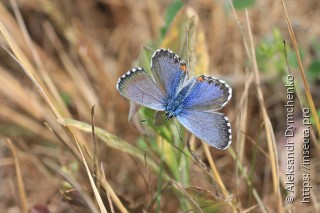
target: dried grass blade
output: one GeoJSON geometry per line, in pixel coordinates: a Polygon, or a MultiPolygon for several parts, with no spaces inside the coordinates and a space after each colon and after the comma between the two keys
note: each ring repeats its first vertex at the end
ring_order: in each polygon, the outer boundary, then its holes
{"type": "MultiPolygon", "coordinates": [[[[230,195],[225,186],[217,169],[210,153],[210,151],[208,145],[206,143],[202,142],[203,147],[206,155],[207,159],[209,162],[213,175],[215,179],[215,180],[219,186],[219,187],[222,192],[225,199],[228,200],[230,197],[230,195]]],[[[234,206],[232,202],[230,202],[230,206],[233,208],[233,212],[237,212],[237,210],[235,206],[234,206]]]]}
{"type": "Polygon", "coordinates": [[[16,169],[17,182],[19,194],[21,205],[21,212],[24,213],[28,213],[28,206],[26,196],[25,188],[23,180],[19,162],[16,150],[10,139],[7,139],[6,142],[12,153],[14,159],[15,171],[16,169]]]}
{"type": "Polygon", "coordinates": [[[10,47],[13,51],[15,55],[12,54],[1,41],[0,44],[5,51],[20,65],[23,71],[30,79],[40,94],[49,106],[54,115],[56,116],[58,120],[62,120],[61,116],[44,90],[35,78],[33,74],[36,72],[31,72],[33,69],[31,65],[23,54],[18,46],[14,41],[7,31],[1,21],[0,24],[0,31],[8,43],[10,47]],[[16,55],[17,57],[14,56],[16,55]]]}
{"type": "MultiPolygon", "coordinates": [[[[243,43],[245,47],[246,51],[249,61],[252,61],[252,56],[247,40],[244,38],[246,38],[238,17],[233,4],[232,0],[230,0],[230,2],[234,16],[239,28],[243,39],[243,43]]],[[[248,185],[252,184],[248,177],[247,174],[242,172],[244,170],[243,166],[240,161],[237,160],[237,156],[233,149],[231,148],[228,149],[231,155],[236,161],[237,168],[240,170],[244,177],[247,181],[248,185]]],[[[262,212],[266,213],[267,211],[260,197],[255,188],[253,188],[253,195],[258,203],[259,203],[259,206],[262,212]]]]}
{"type": "Polygon", "coordinates": [[[107,211],[104,205],[101,197],[97,188],[95,184],[89,168],[84,155],[80,146],[76,138],[74,138],[75,141],[82,158],[82,160],[86,169],[89,179],[90,183],[92,188],[97,202],[101,212],[103,213],[107,213],[107,211]]]}
{"type": "Polygon", "coordinates": [[[110,185],[107,180],[105,176],[105,174],[102,165],[101,166],[101,170],[102,176],[101,183],[105,188],[108,200],[110,207],[112,213],[114,213],[114,210],[112,202],[113,200],[114,203],[118,208],[121,213],[128,213],[128,211],[123,204],[110,185]],[[112,199],[112,201],[110,200],[112,199]]]}
{"type": "Polygon", "coordinates": [[[43,160],[43,162],[57,173],[59,174],[73,186],[79,193],[82,197],[86,203],[88,207],[93,213],[97,213],[99,212],[94,204],[87,193],[84,192],[84,191],[77,181],[71,176],[62,171],[60,167],[53,161],[47,158],[43,160]]]}
{"type": "Polygon", "coordinates": [[[313,99],[311,95],[308,83],[306,78],[304,69],[302,63],[300,55],[296,38],[292,27],[291,22],[288,15],[284,1],[285,0],[281,0],[285,15],[287,23],[288,29],[292,43],[293,44],[296,55],[296,57],[298,61],[299,69],[302,79],[305,90],[306,95],[307,99],[308,100],[312,115],[314,118],[318,134],[319,136],[320,134],[320,123],[318,115],[314,104],[313,99]]]}
{"type": "Polygon", "coordinates": [[[34,44],[33,43],[21,14],[17,4],[16,0],[10,0],[12,7],[18,22],[23,35],[31,52],[35,62],[40,71],[39,73],[44,81],[45,85],[46,85],[53,96],[55,101],[60,105],[60,109],[63,110],[64,115],[66,116],[70,116],[70,114],[59,93],[58,90],[52,81],[52,80],[48,74],[42,61],[38,53],[34,44]]]}
{"type": "Polygon", "coordinates": [[[255,50],[252,33],[251,30],[249,17],[247,9],[246,11],[246,18],[249,37],[250,45],[250,52],[252,57],[252,61],[251,62],[254,75],[257,92],[257,97],[258,99],[265,124],[265,128],[268,145],[269,148],[271,165],[273,182],[273,187],[275,195],[279,197],[278,202],[278,210],[279,212],[283,212],[282,206],[283,206],[281,202],[282,202],[280,191],[279,173],[278,162],[278,158],[276,146],[276,142],[273,129],[265,107],[264,99],[261,87],[260,86],[260,78],[256,59],[255,50]]]}

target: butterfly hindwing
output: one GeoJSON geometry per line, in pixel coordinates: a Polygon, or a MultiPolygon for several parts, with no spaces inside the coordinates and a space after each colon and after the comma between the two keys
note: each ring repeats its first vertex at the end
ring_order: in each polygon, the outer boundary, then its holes
{"type": "Polygon", "coordinates": [[[171,99],[176,93],[180,86],[184,83],[186,76],[186,63],[176,54],[169,50],[163,49],[159,49],[153,54],[151,61],[151,68],[153,76],[157,85],[166,95],[166,99],[171,99]]]}
{"type": "Polygon", "coordinates": [[[229,121],[227,117],[222,114],[214,112],[205,112],[189,110],[185,110],[180,113],[177,117],[178,120],[183,126],[200,139],[212,146],[218,149],[226,149],[231,143],[232,136],[231,133],[231,126],[229,121]]]}
{"type": "Polygon", "coordinates": [[[185,109],[203,111],[214,111],[219,109],[225,106],[231,98],[232,94],[232,90],[230,86],[224,81],[210,76],[200,75],[201,76],[191,78],[185,85],[189,85],[188,92],[185,96],[181,106],[185,109]]]}
{"type": "Polygon", "coordinates": [[[143,106],[156,110],[161,111],[165,110],[165,98],[163,93],[157,86],[150,76],[145,72],[145,70],[140,67],[132,69],[122,76],[120,78],[117,84],[117,88],[120,93],[125,97],[134,102],[143,106]]]}

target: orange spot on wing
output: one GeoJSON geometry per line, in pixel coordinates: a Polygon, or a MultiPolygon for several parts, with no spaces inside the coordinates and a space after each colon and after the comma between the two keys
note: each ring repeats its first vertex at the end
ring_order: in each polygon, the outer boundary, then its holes
{"type": "Polygon", "coordinates": [[[203,80],[204,82],[204,76],[202,75],[198,77],[197,77],[196,81],[202,82],[203,80]]]}
{"type": "Polygon", "coordinates": [[[180,67],[181,70],[186,71],[186,65],[185,64],[181,64],[180,67]]]}

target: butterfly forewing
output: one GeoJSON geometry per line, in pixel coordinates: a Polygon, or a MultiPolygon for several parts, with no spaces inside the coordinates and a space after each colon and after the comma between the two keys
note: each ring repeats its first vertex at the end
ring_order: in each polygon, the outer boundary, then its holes
{"type": "Polygon", "coordinates": [[[210,145],[218,149],[226,149],[231,143],[232,136],[231,135],[231,128],[230,123],[227,117],[223,116],[223,114],[212,112],[206,112],[187,110],[180,113],[177,118],[182,125],[192,133],[199,138],[210,145]]]}
{"type": "Polygon", "coordinates": [[[133,69],[129,71],[120,78],[117,85],[117,88],[120,93],[127,98],[132,101],[143,106],[156,110],[161,111],[165,110],[165,104],[164,106],[165,98],[163,92],[160,90],[152,79],[142,68],[138,67],[133,69]]]}
{"type": "Polygon", "coordinates": [[[231,98],[232,94],[232,89],[227,83],[222,80],[214,78],[209,76],[202,75],[200,76],[191,78],[185,85],[193,85],[188,90],[188,94],[186,94],[184,99],[181,106],[185,109],[203,111],[214,111],[224,107],[231,98]]]}
{"type": "Polygon", "coordinates": [[[181,58],[171,51],[163,49],[158,49],[154,54],[151,61],[151,67],[152,73],[156,83],[160,89],[167,95],[167,98],[172,98],[175,94],[179,88],[184,82],[186,77],[186,64],[181,58]]]}

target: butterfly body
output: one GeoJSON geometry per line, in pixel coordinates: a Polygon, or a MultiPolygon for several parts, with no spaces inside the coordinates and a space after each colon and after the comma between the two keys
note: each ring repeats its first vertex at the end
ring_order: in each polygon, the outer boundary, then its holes
{"type": "Polygon", "coordinates": [[[159,111],[166,111],[167,120],[174,117],[185,127],[199,138],[206,142],[210,145],[219,149],[226,149],[231,143],[231,128],[229,120],[217,111],[226,105],[232,95],[232,91],[226,82],[210,76],[202,75],[187,79],[186,64],[181,58],[169,50],[159,49],[154,54],[151,61],[151,66],[152,76],[148,75],[141,67],[135,68],[120,77],[117,86],[118,91],[125,97],[134,102],[143,106],[159,111]]]}

